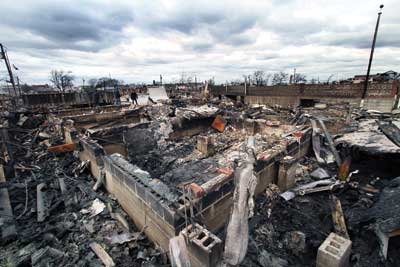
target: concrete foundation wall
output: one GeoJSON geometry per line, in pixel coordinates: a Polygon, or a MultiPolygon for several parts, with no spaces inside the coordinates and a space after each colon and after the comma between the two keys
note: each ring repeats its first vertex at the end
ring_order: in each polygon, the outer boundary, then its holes
{"type": "Polygon", "coordinates": [[[152,241],[160,246],[164,251],[168,251],[169,239],[177,235],[180,229],[178,226],[178,217],[164,202],[162,198],[152,193],[148,187],[140,181],[140,179],[127,172],[126,168],[116,163],[110,155],[103,158],[105,163],[106,184],[107,190],[117,198],[120,204],[133,220],[139,229],[143,229],[145,233],[152,241]]]}
{"type": "Polygon", "coordinates": [[[278,96],[246,96],[245,99],[245,103],[248,104],[264,104],[272,106],[278,105],[284,107],[293,108],[299,105],[300,101],[299,97],[278,96]]]}
{"type": "MultiPolygon", "coordinates": [[[[233,99],[240,96],[244,97],[247,104],[258,104],[277,105],[290,108],[300,105],[301,99],[311,99],[317,102],[328,103],[333,103],[346,102],[359,107],[363,91],[363,84],[297,84],[295,85],[255,86],[211,86],[210,91],[214,96],[225,95],[233,99]]],[[[367,108],[376,109],[382,111],[391,111],[394,107],[399,90],[399,83],[395,80],[394,82],[376,83],[369,84],[365,102],[367,108]]]]}
{"type": "Polygon", "coordinates": [[[392,98],[369,98],[365,99],[364,103],[364,107],[368,109],[374,110],[378,110],[384,112],[391,112],[392,109],[395,108],[395,99],[394,97],[392,98]]]}
{"type": "MultiPolygon", "coordinates": [[[[107,155],[106,149],[90,140],[80,140],[83,148],[80,154],[82,160],[90,160],[91,171],[95,177],[99,177],[101,168],[105,174],[105,186],[108,192],[114,195],[122,207],[127,212],[139,229],[143,231],[150,239],[164,250],[168,251],[170,238],[176,236],[185,226],[183,216],[185,208],[181,195],[179,201],[172,203],[148,186],[140,176],[140,172],[136,172],[134,166],[117,154],[107,155]]],[[[196,219],[210,231],[215,233],[224,227],[230,218],[232,204],[232,197],[234,189],[233,178],[228,180],[200,198],[195,200],[194,208],[196,219]]],[[[288,154],[298,158],[306,154],[310,146],[311,132],[310,129],[304,131],[300,147],[296,140],[285,142],[273,149],[267,157],[260,158],[257,163],[256,171],[259,181],[256,190],[256,195],[263,193],[269,184],[278,182],[279,162],[282,157],[288,154]]],[[[193,262],[201,262],[201,259],[197,259],[193,262]]],[[[206,266],[200,264],[193,266],[206,266]]]]}

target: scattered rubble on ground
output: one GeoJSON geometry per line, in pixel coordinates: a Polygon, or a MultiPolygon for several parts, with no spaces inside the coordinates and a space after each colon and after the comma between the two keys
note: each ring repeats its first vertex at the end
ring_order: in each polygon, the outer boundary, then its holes
{"type": "Polygon", "coordinates": [[[101,260],[91,248],[93,243],[107,252],[117,266],[142,266],[143,261],[157,266],[163,262],[164,256],[157,249],[131,221],[115,200],[104,191],[94,192],[92,188],[95,181],[88,171],[87,164],[83,166],[76,156],[77,151],[59,152],[51,152],[47,149],[63,143],[62,139],[55,136],[54,125],[44,123],[38,128],[30,126],[22,128],[18,125],[9,125],[9,133],[10,143],[17,143],[21,145],[13,146],[15,162],[15,177],[6,181],[14,216],[14,222],[17,229],[17,234],[2,240],[2,247],[0,254],[0,266],[102,266],[101,260]],[[117,212],[128,224],[130,229],[126,229],[114,216],[117,212]],[[42,198],[41,209],[42,214],[39,214],[39,194],[42,198]],[[127,262],[127,258],[133,259],[127,262]]]}
{"type": "MultiPolygon", "coordinates": [[[[355,266],[399,266],[400,205],[397,200],[400,190],[399,173],[395,168],[400,160],[398,143],[399,121],[396,115],[351,108],[347,105],[320,105],[314,108],[290,110],[260,105],[243,106],[227,99],[211,99],[208,105],[162,103],[136,108],[132,111],[102,112],[63,116],[54,112],[4,112],[2,118],[2,180],[0,184],[1,196],[1,235],[0,266],[168,266],[170,255],[174,263],[199,260],[194,266],[216,266],[216,261],[224,261],[234,266],[315,266],[332,259],[355,266]]],[[[163,94],[156,100],[166,100],[163,94]]],[[[161,94],[155,89],[153,96],[161,94]]]]}

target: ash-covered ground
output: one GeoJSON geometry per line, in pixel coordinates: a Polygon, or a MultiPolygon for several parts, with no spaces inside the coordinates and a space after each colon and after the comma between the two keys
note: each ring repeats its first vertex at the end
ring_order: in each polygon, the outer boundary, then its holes
{"type": "Polygon", "coordinates": [[[94,178],[88,173],[87,164],[81,163],[75,152],[55,153],[47,151],[48,145],[58,145],[63,143],[55,129],[46,123],[37,125],[33,123],[41,118],[31,117],[32,125],[22,128],[16,125],[10,129],[10,142],[13,146],[15,165],[15,177],[8,179],[6,183],[14,214],[16,231],[16,235],[10,238],[1,240],[0,259],[0,266],[103,266],[103,264],[90,247],[91,243],[95,242],[102,246],[114,261],[117,266],[159,266],[164,264],[165,255],[158,251],[142,232],[143,229],[137,229],[131,220],[112,197],[103,189],[93,192],[94,178]],[[37,185],[44,183],[43,191],[46,211],[44,221],[39,223],[37,213],[37,185]],[[60,178],[65,182],[66,192],[62,193],[60,186],[60,178]]]}
{"type": "MultiPolygon", "coordinates": [[[[250,239],[248,252],[242,266],[315,266],[318,248],[330,233],[334,231],[330,203],[330,194],[334,194],[340,199],[347,225],[349,236],[352,242],[352,252],[350,260],[350,266],[400,266],[400,260],[398,256],[400,252],[399,237],[394,237],[390,239],[387,260],[384,259],[380,251],[380,242],[374,230],[377,224],[381,221],[400,217],[400,208],[391,202],[398,203],[398,196],[400,192],[400,179],[395,176],[397,172],[394,166],[399,163],[397,156],[373,157],[363,155],[360,159],[353,161],[351,171],[358,170],[360,171],[352,177],[352,181],[359,183],[356,188],[348,186],[333,192],[321,192],[302,196],[298,196],[288,202],[280,197],[277,188],[273,187],[257,199],[254,216],[250,221],[250,239]],[[370,193],[360,189],[369,184],[380,191],[376,193],[370,193]]],[[[312,167],[312,159],[303,161],[300,168],[307,169],[312,167]]]]}

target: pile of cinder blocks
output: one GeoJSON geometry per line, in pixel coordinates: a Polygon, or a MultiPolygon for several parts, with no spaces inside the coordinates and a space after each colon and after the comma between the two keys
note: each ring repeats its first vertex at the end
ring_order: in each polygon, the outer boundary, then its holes
{"type": "Polygon", "coordinates": [[[349,262],[349,258],[351,253],[351,246],[352,242],[349,240],[334,233],[331,233],[318,249],[317,259],[316,264],[317,267],[343,267],[348,266],[349,262]]]}

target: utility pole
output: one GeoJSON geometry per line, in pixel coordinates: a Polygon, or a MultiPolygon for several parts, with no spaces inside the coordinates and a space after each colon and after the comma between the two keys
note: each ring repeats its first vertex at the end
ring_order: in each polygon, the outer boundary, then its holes
{"type": "Polygon", "coordinates": [[[296,68],[294,68],[293,81],[294,84],[298,83],[296,81],[296,68]]]}
{"type": "Polygon", "coordinates": [[[366,97],[368,86],[368,82],[370,74],[371,65],[372,63],[375,46],[378,30],[380,19],[380,17],[382,13],[382,9],[384,6],[385,5],[380,5],[380,11],[379,9],[376,25],[373,40],[371,49],[368,67],[367,71],[366,78],[364,85],[364,88],[361,100],[361,106],[363,106],[365,95],[366,97]]]}
{"type": "Polygon", "coordinates": [[[244,86],[245,96],[247,96],[247,78],[248,77],[244,76],[244,86]]]}
{"type": "MultiPolygon", "coordinates": [[[[7,56],[6,52],[3,46],[4,45],[0,43],[0,47],[1,59],[4,59],[6,66],[10,79],[10,83],[12,84],[14,92],[14,96],[18,95],[17,94],[16,91],[16,87],[14,79],[11,68],[8,57],[7,56]]],[[[10,94],[11,97],[11,92],[9,92],[10,94]]]]}

